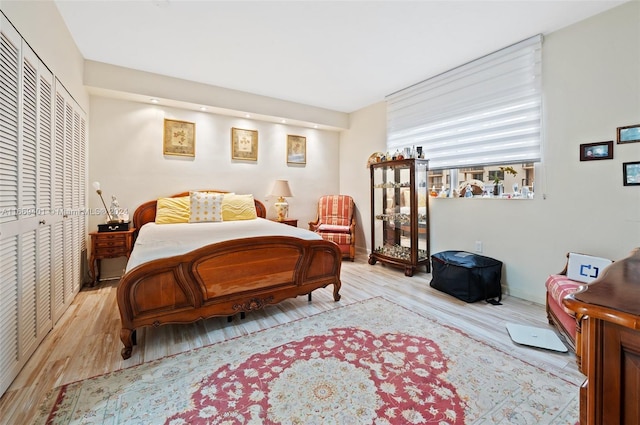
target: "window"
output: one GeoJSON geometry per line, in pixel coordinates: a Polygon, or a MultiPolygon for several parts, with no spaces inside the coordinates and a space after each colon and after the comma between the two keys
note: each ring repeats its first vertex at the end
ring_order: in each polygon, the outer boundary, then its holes
{"type": "Polygon", "coordinates": [[[489,171],[488,172],[488,179],[491,180],[504,180],[504,171],[498,170],[491,170],[489,171]]]}
{"type": "Polygon", "coordinates": [[[532,198],[534,193],[534,169],[532,163],[522,163],[509,165],[517,174],[507,173],[497,165],[470,169],[429,170],[428,184],[432,192],[442,196],[451,197],[460,196],[468,182],[474,186],[474,192],[475,196],[509,198],[532,198]],[[451,193],[452,187],[455,192],[451,193]]]}
{"type": "Polygon", "coordinates": [[[388,96],[386,100],[388,126],[387,148],[391,152],[420,146],[430,163],[430,170],[457,170],[456,174],[449,172],[454,189],[458,181],[472,179],[493,183],[499,166],[517,165],[523,169],[517,176],[531,186],[533,178],[533,166],[526,169],[521,164],[532,164],[541,160],[541,60],[542,36],[538,35],[424,81],[388,96]]]}

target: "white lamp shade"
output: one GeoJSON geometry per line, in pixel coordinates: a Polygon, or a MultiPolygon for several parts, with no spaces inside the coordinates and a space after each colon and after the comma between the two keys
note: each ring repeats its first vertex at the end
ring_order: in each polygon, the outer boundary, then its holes
{"type": "Polygon", "coordinates": [[[283,198],[286,197],[293,197],[287,180],[276,180],[270,194],[271,196],[275,196],[283,198]]]}
{"type": "Polygon", "coordinates": [[[92,183],[93,188],[96,190],[100,190],[101,186],[99,182],[97,181],[96,181],[92,183]]]}

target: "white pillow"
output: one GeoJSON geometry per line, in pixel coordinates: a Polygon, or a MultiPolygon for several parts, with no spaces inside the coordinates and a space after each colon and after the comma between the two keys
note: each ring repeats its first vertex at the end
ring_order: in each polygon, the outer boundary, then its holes
{"type": "Polygon", "coordinates": [[[224,194],[219,193],[201,192],[190,192],[190,211],[189,222],[193,223],[212,222],[222,222],[222,209],[221,207],[224,194]]]}
{"type": "Polygon", "coordinates": [[[605,268],[612,263],[612,261],[604,258],[581,254],[573,253],[569,253],[567,272],[567,278],[580,282],[589,283],[599,277],[605,268]]]}

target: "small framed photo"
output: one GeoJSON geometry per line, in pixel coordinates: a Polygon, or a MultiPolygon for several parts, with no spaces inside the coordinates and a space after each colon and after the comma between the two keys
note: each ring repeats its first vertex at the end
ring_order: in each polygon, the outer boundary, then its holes
{"type": "Polygon", "coordinates": [[[287,163],[292,164],[306,164],[306,137],[293,135],[287,135],[287,163]]]}
{"type": "Polygon", "coordinates": [[[640,142],[640,124],[635,125],[627,126],[617,128],[617,144],[629,143],[636,142],[640,142]]]}
{"type": "Polygon", "coordinates": [[[613,159],[613,141],[607,141],[598,143],[580,144],[580,161],[598,160],[609,159],[613,159]]]}
{"type": "Polygon", "coordinates": [[[258,151],[258,130],[249,130],[236,128],[232,128],[231,133],[231,139],[232,159],[257,161],[258,151]]]}
{"type": "Polygon", "coordinates": [[[195,154],[195,123],[169,119],[164,119],[163,153],[165,155],[189,156],[194,158],[195,154]]]}
{"type": "Polygon", "coordinates": [[[633,186],[637,185],[640,186],[640,161],[635,162],[631,162],[623,163],[623,182],[624,186],[633,186]]]}

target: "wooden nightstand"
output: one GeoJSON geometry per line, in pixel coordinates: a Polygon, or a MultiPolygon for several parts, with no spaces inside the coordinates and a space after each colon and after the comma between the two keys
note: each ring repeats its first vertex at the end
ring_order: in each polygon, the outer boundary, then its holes
{"type": "Polygon", "coordinates": [[[91,285],[94,286],[99,282],[100,266],[100,260],[107,258],[116,258],[125,256],[128,258],[133,247],[135,227],[126,231],[104,232],[94,232],[90,233],[91,239],[91,254],[89,262],[90,273],[93,280],[91,285]]]}
{"type": "Polygon", "coordinates": [[[297,227],[297,225],[298,219],[286,218],[285,219],[281,221],[276,218],[273,218],[269,220],[276,222],[281,223],[295,227],[297,227]]]}

